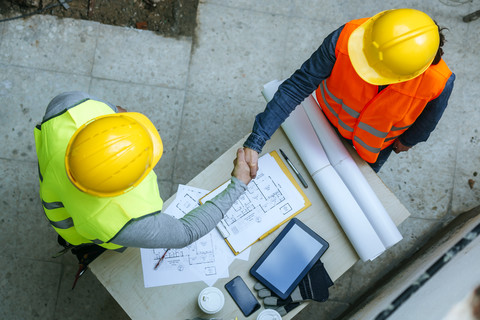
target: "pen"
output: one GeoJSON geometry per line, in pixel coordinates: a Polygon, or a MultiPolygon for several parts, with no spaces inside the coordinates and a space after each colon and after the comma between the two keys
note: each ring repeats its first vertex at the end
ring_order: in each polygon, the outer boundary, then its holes
{"type": "Polygon", "coordinates": [[[305,188],[308,188],[308,186],[306,182],[303,177],[295,167],[293,164],[282,150],[283,149],[279,149],[280,151],[280,152],[290,166],[297,176],[305,188]]]}
{"type": "Polygon", "coordinates": [[[154,270],[156,270],[165,257],[167,253],[170,249],[167,249],[160,258],[154,268],[154,270]]]}

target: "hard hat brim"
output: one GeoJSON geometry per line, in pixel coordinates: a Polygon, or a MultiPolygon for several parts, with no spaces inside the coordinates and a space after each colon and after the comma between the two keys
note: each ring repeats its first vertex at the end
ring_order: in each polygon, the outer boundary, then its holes
{"type": "Polygon", "coordinates": [[[134,112],[127,112],[122,114],[129,117],[134,119],[142,125],[146,129],[150,136],[152,142],[153,148],[153,158],[152,162],[153,164],[152,168],[154,167],[161,157],[163,153],[163,144],[160,136],[157,130],[151,121],[144,115],[140,113],[134,112]]]}

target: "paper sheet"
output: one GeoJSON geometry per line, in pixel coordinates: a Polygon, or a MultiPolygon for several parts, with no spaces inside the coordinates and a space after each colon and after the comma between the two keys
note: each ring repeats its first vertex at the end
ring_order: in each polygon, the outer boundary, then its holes
{"type": "MultiPolygon", "coordinates": [[[[215,229],[200,239],[185,248],[177,249],[170,249],[166,254],[164,259],[156,270],[154,268],[160,258],[165,252],[165,248],[149,249],[141,248],[141,256],[145,287],[150,287],[177,284],[190,282],[203,281],[210,286],[214,284],[219,278],[225,278],[229,276],[228,267],[232,261],[236,258],[248,260],[249,254],[249,250],[245,252],[240,256],[235,257],[217,230],[215,229]]],[[[176,198],[171,204],[163,213],[180,218],[198,206],[198,200],[209,191],[187,186],[179,185],[176,198]]]]}
{"type": "MultiPolygon", "coordinates": [[[[257,177],[249,183],[248,188],[245,192],[234,204],[217,226],[221,233],[228,241],[233,250],[237,252],[241,252],[283,222],[289,217],[304,208],[305,204],[303,197],[282,170],[276,161],[274,157],[269,154],[265,154],[259,160],[259,169],[257,173],[257,177]]],[[[202,199],[204,203],[225,189],[228,183],[226,183],[215,190],[206,197],[202,199]]]]}
{"type": "Polygon", "coordinates": [[[322,146],[320,142],[316,137],[314,130],[303,108],[299,106],[291,113],[289,117],[281,126],[305,165],[336,218],[358,254],[364,261],[375,257],[382,253],[385,249],[380,239],[377,234],[341,178],[329,163],[322,146]],[[316,167],[322,167],[314,172],[316,167]],[[316,164],[321,162],[321,166],[316,164]]]}

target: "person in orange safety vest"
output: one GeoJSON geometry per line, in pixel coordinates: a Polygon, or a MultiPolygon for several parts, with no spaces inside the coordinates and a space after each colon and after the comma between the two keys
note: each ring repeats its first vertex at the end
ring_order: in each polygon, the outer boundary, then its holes
{"type": "Polygon", "coordinates": [[[284,81],[264,111],[256,116],[252,132],[244,144],[246,159],[252,168],[251,173],[254,178],[258,165],[258,155],[266,142],[295,108],[313,92],[325,115],[340,135],[351,143],[359,154],[377,173],[393,151],[397,153],[407,151],[419,142],[426,141],[442,116],[453,88],[455,76],[442,58],[445,38],[440,27],[426,13],[413,9],[394,9],[381,12],[372,17],[350,21],[330,34],[318,49],[291,77],[284,81]]]}

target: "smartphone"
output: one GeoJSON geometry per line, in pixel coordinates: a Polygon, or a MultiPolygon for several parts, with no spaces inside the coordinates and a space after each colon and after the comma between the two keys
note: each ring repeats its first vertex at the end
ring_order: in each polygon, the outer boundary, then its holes
{"type": "Polygon", "coordinates": [[[251,291],[247,286],[243,279],[239,275],[227,283],[225,284],[225,288],[229,293],[233,299],[244,315],[246,317],[247,317],[260,308],[260,304],[251,291]]]}

